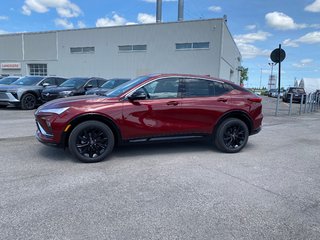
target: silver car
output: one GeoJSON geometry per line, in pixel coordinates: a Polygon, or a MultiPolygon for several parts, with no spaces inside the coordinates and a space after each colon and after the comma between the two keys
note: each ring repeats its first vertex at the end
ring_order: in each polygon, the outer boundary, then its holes
{"type": "Polygon", "coordinates": [[[35,107],[41,103],[41,93],[43,89],[47,87],[60,85],[62,83],[67,79],[59,77],[33,76],[26,76],[20,78],[11,84],[9,85],[0,85],[0,106],[4,107],[11,105],[21,107],[21,109],[28,110],[34,109],[35,107]]]}

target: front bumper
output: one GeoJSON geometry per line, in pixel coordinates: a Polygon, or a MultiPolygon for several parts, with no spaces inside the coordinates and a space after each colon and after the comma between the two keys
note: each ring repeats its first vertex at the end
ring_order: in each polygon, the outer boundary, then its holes
{"type": "Polygon", "coordinates": [[[9,105],[11,103],[13,104],[20,103],[20,101],[19,98],[18,100],[16,95],[15,97],[12,93],[8,92],[0,92],[0,104],[3,105],[9,105]]]}
{"type": "Polygon", "coordinates": [[[39,142],[48,146],[58,147],[61,146],[57,143],[52,141],[52,139],[49,139],[44,136],[44,134],[43,136],[39,130],[37,130],[35,135],[37,139],[39,142]]]}

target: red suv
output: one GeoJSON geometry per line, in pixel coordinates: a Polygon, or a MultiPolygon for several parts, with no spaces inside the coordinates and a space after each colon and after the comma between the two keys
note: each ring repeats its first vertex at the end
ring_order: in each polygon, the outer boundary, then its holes
{"type": "Polygon", "coordinates": [[[238,152],[246,145],[249,136],[260,131],[263,117],[261,99],[257,96],[232,82],[208,77],[191,75],[159,74],[139,77],[120,86],[103,96],[80,96],[54,100],[39,107],[35,114],[37,129],[36,135],[39,141],[46,144],[68,147],[71,153],[82,162],[97,162],[106,158],[112,151],[115,144],[131,142],[137,142],[179,140],[190,138],[212,137],[213,144],[223,152],[233,153],[238,152]]]}

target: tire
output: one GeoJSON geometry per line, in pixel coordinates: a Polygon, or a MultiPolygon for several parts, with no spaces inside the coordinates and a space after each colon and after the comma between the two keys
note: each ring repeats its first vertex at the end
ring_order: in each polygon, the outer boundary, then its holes
{"type": "Polygon", "coordinates": [[[80,161],[86,163],[91,163],[98,162],[103,160],[112,152],[115,142],[114,135],[111,129],[105,124],[101,122],[92,120],[81,123],[74,128],[71,133],[68,141],[70,153],[80,161]]]}
{"type": "Polygon", "coordinates": [[[229,118],[225,120],[218,126],[216,133],[214,142],[216,146],[220,151],[228,153],[236,153],[243,149],[247,143],[249,135],[249,131],[247,126],[244,122],[239,119],[233,118],[229,118]]]}
{"type": "Polygon", "coordinates": [[[21,99],[21,109],[26,110],[31,110],[35,108],[36,106],[36,98],[33,94],[29,93],[27,93],[23,95],[21,99]]]}

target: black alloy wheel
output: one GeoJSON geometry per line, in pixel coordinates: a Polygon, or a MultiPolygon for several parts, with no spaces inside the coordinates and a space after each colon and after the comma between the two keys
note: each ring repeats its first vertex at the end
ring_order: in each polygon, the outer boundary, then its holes
{"type": "Polygon", "coordinates": [[[21,108],[24,110],[31,110],[35,108],[36,106],[36,97],[32,94],[30,93],[26,93],[28,94],[24,94],[21,99],[21,108]]]}
{"type": "Polygon", "coordinates": [[[217,130],[215,138],[215,144],[218,149],[224,152],[231,153],[235,153],[240,151],[247,143],[249,135],[249,131],[247,126],[244,122],[239,119],[234,118],[231,118],[224,120],[220,125],[217,130]]]}
{"type": "Polygon", "coordinates": [[[114,136],[112,130],[105,124],[101,122],[92,120],[84,122],[75,127],[71,133],[69,139],[69,147],[70,151],[76,158],[82,162],[89,163],[98,162],[104,160],[111,152],[114,146],[114,136]]]}

